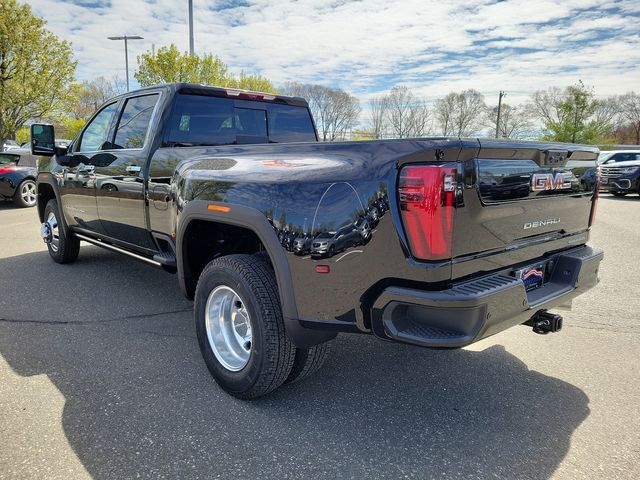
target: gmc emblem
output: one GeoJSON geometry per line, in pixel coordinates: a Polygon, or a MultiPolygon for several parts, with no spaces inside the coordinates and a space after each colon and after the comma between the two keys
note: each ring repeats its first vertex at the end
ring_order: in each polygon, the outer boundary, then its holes
{"type": "Polygon", "coordinates": [[[565,173],[560,173],[554,174],[549,173],[545,174],[533,174],[532,176],[531,185],[532,191],[557,190],[571,188],[571,182],[567,178],[565,173]]]}

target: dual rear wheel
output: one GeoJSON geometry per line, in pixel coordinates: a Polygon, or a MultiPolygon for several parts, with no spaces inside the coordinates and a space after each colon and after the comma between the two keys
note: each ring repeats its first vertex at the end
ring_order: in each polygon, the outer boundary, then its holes
{"type": "Polygon", "coordinates": [[[329,354],[330,344],[326,343],[306,349],[297,348],[286,334],[274,271],[267,256],[260,255],[228,255],[213,260],[203,270],[197,286],[195,298],[195,312],[196,330],[200,348],[207,367],[218,384],[230,394],[242,399],[251,399],[267,394],[285,383],[291,383],[307,377],[315,372],[322,366],[329,354]]]}

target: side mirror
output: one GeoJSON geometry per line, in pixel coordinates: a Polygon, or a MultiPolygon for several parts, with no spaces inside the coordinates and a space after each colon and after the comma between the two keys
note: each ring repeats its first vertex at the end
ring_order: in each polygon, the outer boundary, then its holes
{"type": "Polygon", "coordinates": [[[31,137],[31,152],[33,155],[44,156],[53,156],[55,153],[55,139],[54,128],[52,125],[42,124],[33,124],[30,129],[31,137]]]}

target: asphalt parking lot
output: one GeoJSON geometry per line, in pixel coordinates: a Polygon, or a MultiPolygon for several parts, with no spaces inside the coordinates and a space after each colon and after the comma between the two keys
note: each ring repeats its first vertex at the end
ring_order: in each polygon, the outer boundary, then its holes
{"type": "Polygon", "coordinates": [[[515,328],[462,350],[440,351],[386,343],[364,336],[339,336],[331,359],[319,374],[254,402],[242,402],[224,394],[213,382],[199,354],[189,302],[180,294],[175,276],[93,246],[83,246],[78,263],[63,266],[52,263],[40,239],[35,209],[17,209],[9,203],[0,204],[0,478],[506,478],[513,479],[640,478],[640,326],[640,200],[636,195],[620,199],[604,195],[591,241],[606,251],[600,286],[574,301],[573,312],[564,313],[565,327],[559,334],[539,336],[524,327],[515,328]]]}

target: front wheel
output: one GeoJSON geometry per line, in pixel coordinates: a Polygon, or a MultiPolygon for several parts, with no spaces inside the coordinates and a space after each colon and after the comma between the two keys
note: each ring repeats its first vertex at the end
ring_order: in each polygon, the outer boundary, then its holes
{"type": "Polygon", "coordinates": [[[47,245],[50,256],[55,262],[63,264],[72,262],[76,260],[79,254],[80,244],[80,240],[76,237],[66,228],[62,222],[58,205],[55,199],[51,199],[46,205],[44,213],[44,222],[42,225],[42,235],[47,245]]]}
{"type": "Polygon", "coordinates": [[[228,393],[238,398],[247,399],[255,398],[269,393],[284,383],[292,369],[296,351],[294,345],[286,334],[275,276],[269,261],[262,255],[228,255],[213,260],[205,268],[199,278],[195,298],[195,313],[196,331],[200,349],[207,367],[218,384],[228,393]]]}

